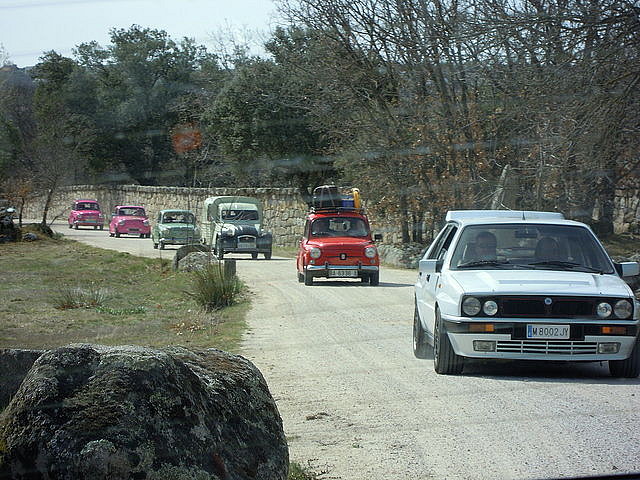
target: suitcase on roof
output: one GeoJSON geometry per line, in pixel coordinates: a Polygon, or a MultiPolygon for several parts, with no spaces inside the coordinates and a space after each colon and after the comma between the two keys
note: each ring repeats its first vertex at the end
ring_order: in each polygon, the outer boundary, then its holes
{"type": "Polygon", "coordinates": [[[316,208],[336,208],[342,206],[342,197],[339,193],[337,187],[334,185],[324,185],[315,188],[313,192],[313,206],[316,208]]]}

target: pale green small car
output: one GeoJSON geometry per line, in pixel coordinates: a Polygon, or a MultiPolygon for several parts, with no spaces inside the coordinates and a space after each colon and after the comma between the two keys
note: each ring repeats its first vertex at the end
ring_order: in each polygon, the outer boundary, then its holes
{"type": "Polygon", "coordinates": [[[196,219],[194,214],[188,210],[175,210],[163,210],[159,212],[157,220],[152,229],[152,238],[154,248],[164,249],[166,245],[184,245],[198,243],[200,242],[200,232],[196,224],[196,219]]]}

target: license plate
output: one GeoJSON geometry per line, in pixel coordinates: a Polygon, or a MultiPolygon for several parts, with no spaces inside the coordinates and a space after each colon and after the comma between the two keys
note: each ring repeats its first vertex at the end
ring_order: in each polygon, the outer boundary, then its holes
{"type": "Polygon", "coordinates": [[[129,228],[128,231],[131,232],[139,232],[139,229],[137,228],[129,228]]]}
{"type": "Polygon", "coordinates": [[[358,274],[356,270],[329,270],[329,277],[357,277],[358,274]]]}
{"type": "Polygon", "coordinates": [[[535,324],[527,324],[527,333],[526,337],[529,339],[570,339],[570,325],[535,324]]]}
{"type": "Polygon", "coordinates": [[[255,243],[251,242],[238,242],[238,248],[255,248],[255,243]]]}

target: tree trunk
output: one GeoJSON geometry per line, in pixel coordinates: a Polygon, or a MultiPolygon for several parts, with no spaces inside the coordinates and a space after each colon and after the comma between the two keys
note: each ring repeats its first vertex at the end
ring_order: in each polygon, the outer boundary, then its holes
{"type": "Polygon", "coordinates": [[[49,209],[50,208],[53,196],[56,189],[55,186],[53,186],[47,190],[47,194],[45,204],[43,211],[43,215],[41,223],[42,227],[47,225],[47,217],[49,209]]]}
{"type": "Polygon", "coordinates": [[[410,242],[410,239],[408,223],[408,207],[407,198],[405,194],[400,194],[399,199],[400,213],[401,221],[402,243],[405,244],[410,242]]]}

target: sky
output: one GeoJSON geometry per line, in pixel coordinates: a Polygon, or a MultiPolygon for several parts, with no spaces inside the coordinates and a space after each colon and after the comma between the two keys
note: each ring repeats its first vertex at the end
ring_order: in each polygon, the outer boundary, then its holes
{"type": "Polygon", "coordinates": [[[95,40],[104,47],[109,43],[109,29],[114,28],[127,28],[134,24],[166,31],[175,41],[185,37],[195,38],[196,42],[206,46],[209,51],[217,51],[218,38],[230,38],[229,31],[239,39],[250,37],[255,44],[251,53],[263,53],[259,45],[278,24],[278,17],[275,3],[271,0],[0,0],[0,44],[9,56],[9,61],[21,67],[35,65],[44,51],[54,50],[62,55],[72,57],[74,47],[81,43],[95,40]]]}

